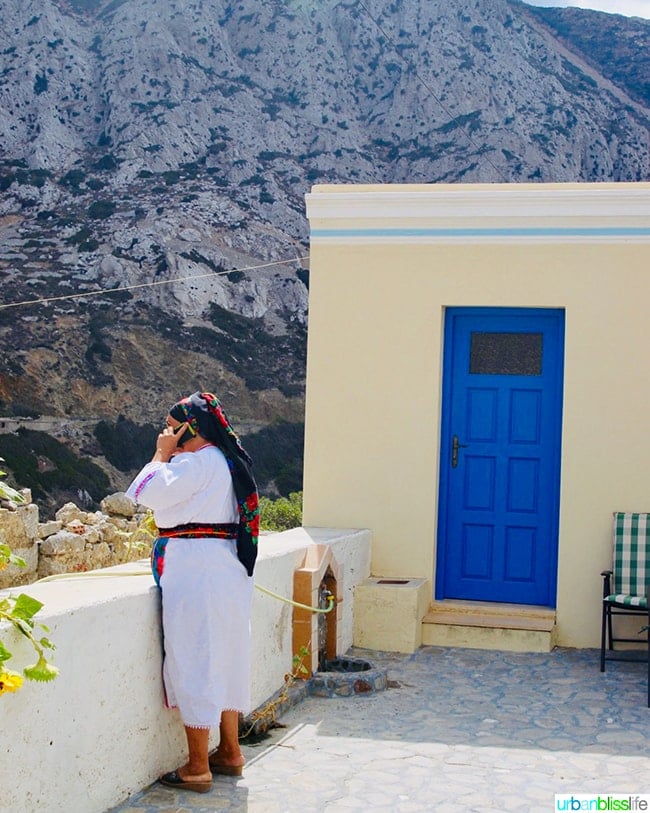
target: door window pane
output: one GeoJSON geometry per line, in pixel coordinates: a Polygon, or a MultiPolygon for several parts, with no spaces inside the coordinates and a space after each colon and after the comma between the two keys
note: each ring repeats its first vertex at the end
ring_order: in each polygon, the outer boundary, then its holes
{"type": "Polygon", "coordinates": [[[470,374],[477,374],[516,375],[535,376],[541,375],[542,369],[542,353],[543,333],[502,333],[472,332],[470,350],[470,374]]]}

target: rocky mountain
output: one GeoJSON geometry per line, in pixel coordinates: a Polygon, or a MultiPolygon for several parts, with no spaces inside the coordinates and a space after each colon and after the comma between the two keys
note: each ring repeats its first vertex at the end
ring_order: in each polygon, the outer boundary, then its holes
{"type": "Polygon", "coordinates": [[[75,418],[116,423],[154,426],[177,396],[202,387],[220,392],[234,422],[248,434],[285,422],[288,434],[299,434],[303,411],[309,251],[303,196],[317,182],[448,182],[641,180],[650,178],[650,111],[643,78],[648,52],[636,54],[636,42],[647,46],[650,22],[583,11],[536,9],[514,0],[205,0],[3,0],[0,69],[0,415],[43,414],[67,419],[65,440],[106,464],[106,452],[92,433],[71,431],[75,418]],[[607,43],[618,43],[615,58],[605,53],[607,43]]]}
{"type": "Polygon", "coordinates": [[[531,7],[530,12],[542,20],[564,45],[585,60],[603,76],[618,85],[632,98],[646,107],[650,107],[650,25],[646,20],[624,17],[620,15],[586,12],[577,8],[553,8],[531,7]]]}

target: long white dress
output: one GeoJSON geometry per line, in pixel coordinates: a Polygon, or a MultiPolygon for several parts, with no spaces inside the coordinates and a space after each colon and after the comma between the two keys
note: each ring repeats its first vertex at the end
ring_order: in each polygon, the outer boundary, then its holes
{"type": "MultiPolygon", "coordinates": [[[[235,710],[247,713],[250,709],[250,613],[254,581],[237,558],[235,541],[215,538],[170,538],[166,547],[163,572],[160,581],[162,593],[162,621],[165,652],[163,674],[167,705],[179,709],[183,723],[190,727],[205,728],[218,726],[222,710],[235,710]]],[[[189,523],[237,523],[239,518],[230,472],[222,452],[209,444],[198,451],[178,454],[167,463],[152,462],[143,467],[126,492],[135,501],[152,509],[158,528],[168,528],[189,523]]]]}

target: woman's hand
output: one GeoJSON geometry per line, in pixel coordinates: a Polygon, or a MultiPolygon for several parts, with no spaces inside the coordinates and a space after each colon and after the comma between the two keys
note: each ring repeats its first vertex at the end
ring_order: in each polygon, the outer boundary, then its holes
{"type": "Polygon", "coordinates": [[[175,427],[166,426],[158,436],[156,446],[156,450],[151,461],[162,462],[166,462],[178,451],[177,446],[178,438],[181,437],[186,427],[186,422],[175,427]]]}

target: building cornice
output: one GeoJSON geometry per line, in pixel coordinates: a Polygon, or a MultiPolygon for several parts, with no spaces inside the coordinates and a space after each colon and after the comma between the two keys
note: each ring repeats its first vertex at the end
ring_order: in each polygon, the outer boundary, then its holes
{"type": "Polygon", "coordinates": [[[438,185],[316,186],[306,197],[312,243],[424,242],[428,243],[541,242],[650,242],[650,183],[602,184],[518,184],[438,185]]]}

